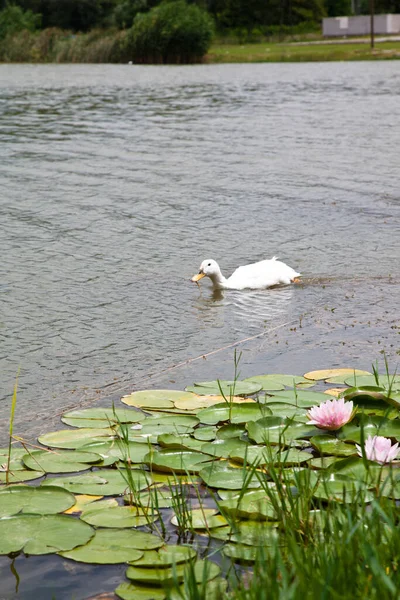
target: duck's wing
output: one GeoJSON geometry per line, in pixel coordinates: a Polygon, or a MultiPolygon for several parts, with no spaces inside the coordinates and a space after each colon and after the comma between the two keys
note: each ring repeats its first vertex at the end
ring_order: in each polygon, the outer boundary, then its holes
{"type": "Polygon", "coordinates": [[[253,289],[270,287],[275,285],[284,284],[288,284],[296,277],[301,275],[284,263],[275,258],[261,261],[247,265],[238,267],[227,281],[228,285],[239,289],[251,288],[253,289]]]}

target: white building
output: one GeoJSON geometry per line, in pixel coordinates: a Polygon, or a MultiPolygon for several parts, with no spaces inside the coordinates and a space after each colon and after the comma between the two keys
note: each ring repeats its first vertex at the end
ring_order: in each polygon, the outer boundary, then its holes
{"type": "MultiPolygon", "coordinates": [[[[340,36],[358,36],[370,34],[370,15],[331,17],[323,19],[323,36],[329,37],[340,36]]],[[[400,14],[379,14],[374,16],[374,32],[379,35],[392,34],[400,34],[400,14]]]]}

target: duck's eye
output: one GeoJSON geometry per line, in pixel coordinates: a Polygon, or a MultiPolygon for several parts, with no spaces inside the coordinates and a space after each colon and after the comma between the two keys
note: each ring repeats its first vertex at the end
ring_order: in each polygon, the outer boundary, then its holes
{"type": "Polygon", "coordinates": [[[211,263],[208,263],[209,268],[211,265],[211,263]]]}

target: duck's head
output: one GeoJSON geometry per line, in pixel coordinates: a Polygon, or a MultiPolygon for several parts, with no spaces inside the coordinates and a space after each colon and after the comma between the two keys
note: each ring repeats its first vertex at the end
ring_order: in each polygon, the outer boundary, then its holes
{"type": "Polygon", "coordinates": [[[200,266],[198,274],[194,275],[190,281],[197,282],[201,279],[206,276],[212,278],[215,276],[220,274],[220,269],[217,262],[212,259],[207,259],[202,262],[200,266]]]}

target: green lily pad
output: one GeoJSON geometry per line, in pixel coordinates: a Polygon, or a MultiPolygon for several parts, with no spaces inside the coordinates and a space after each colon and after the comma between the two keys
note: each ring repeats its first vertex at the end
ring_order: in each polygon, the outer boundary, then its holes
{"type": "Polygon", "coordinates": [[[146,419],[143,423],[139,424],[140,429],[128,429],[129,437],[133,439],[137,436],[145,436],[152,442],[156,443],[159,435],[168,433],[178,435],[193,433],[193,428],[197,426],[200,420],[197,417],[189,415],[173,415],[165,416],[155,415],[155,416],[146,418],[146,419]]]}
{"type": "Polygon", "coordinates": [[[243,451],[244,453],[249,444],[248,443],[237,438],[232,438],[230,439],[219,439],[212,442],[209,442],[202,445],[201,450],[203,453],[220,458],[227,458],[233,453],[243,451]]]}
{"type": "Polygon", "coordinates": [[[77,519],[63,515],[32,515],[28,514],[8,517],[0,519],[0,554],[23,551],[27,554],[38,555],[49,554],[60,551],[67,551],[79,545],[85,544],[94,536],[94,530],[87,524],[77,519]]]}
{"type": "Polygon", "coordinates": [[[62,422],[71,426],[82,428],[99,428],[101,429],[111,427],[120,423],[137,423],[142,421],[146,418],[144,414],[138,411],[126,409],[103,408],[97,407],[69,411],[63,414],[61,418],[62,422]]]}
{"type": "Polygon", "coordinates": [[[227,544],[223,547],[222,551],[225,556],[231,559],[235,562],[242,563],[251,563],[255,562],[260,553],[259,548],[246,545],[238,544],[227,544]]]}
{"type": "MultiPolygon", "coordinates": [[[[17,470],[24,470],[25,466],[22,461],[22,456],[26,454],[26,450],[24,448],[12,447],[9,467],[9,471],[13,472],[17,470]]],[[[2,448],[0,451],[0,473],[5,472],[7,468],[8,458],[8,448],[2,448]]]]}
{"type": "MultiPolygon", "coordinates": [[[[177,564],[172,567],[156,568],[150,568],[129,566],[126,572],[127,578],[139,583],[155,585],[161,586],[175,582],[182,582],[190,565],[182,564],[177,564]]],[[[209,561],[197,561],[193,566],[195,579],[199,584],[206,580],[210,580],[218,576],[220,572],[220,568],[216,564],[209,561]]]]}
{"type": "Polygon", "coordinates": [[[381,387],[387,389],[391,388],[394,391],[400,391],[400,375],[395,375],[379,374],[377,381],[374,375],[362,375],[358,376],[356,373],[356,376],[350,374],[345,380],[346,385],[351,387],[376,386],[381,387]]]}
{"type": "Polygon", "coordinates": [[[148,586],[135,583],[136,584],[125,582],[123,582],[116,588],[114,592],[117,596],[123,600],[163,600],[167,597],[165,592],[163,588],[157,588],[153,586],[148,586]]]}
{"type": "Polygon", "coordinates": [[[279,380],[274,378],[270,375],[256,375],[258,376],[253,376],[245,379],[244,381],[252,383],[253,382],[262,386],[261,389],[265,391],[277,391],[285,389],[285,384],[279,382],[279,380]]]}
{"type": "Polygon", "coordinates": [[[145,551],[159,548],[164,543],[158,537],[151,534],[139,531],[120,529],[98,529],[93,538],[86,545],[78,547],[70,551],[59,553],[64,557],[80,562],[95,564],[115,564],[137,560],[144,556],[145,551]]]}
{"type": "Polygon", "coordinates": [[[192,598],[194,597],[199,599],[216,600],[220,600],[227,596],[227,588],[228,584],[227,580],[222,577],[216,577],[209,581],[203,582],[197,585],[197,590],[193,588],[192,579],[187,575],[186,580],[178,589],[174,588],[170,591],[169,600],[180,600],[192,598]]]}
{"type": "MultiPolygon", "coordinates": [[[[97,471],[81,475],[74,475],[63,477],[49,478],[42,482],[42,486],[53,485],[66,489],[75,494],[85,494],[105,496],[110,495],[116,495],[125,493],[129,487],[127,482],[128,474],[125,470],[99,469],[97,471]]],[[[139,470],[131,470],[129,474],[131,478],[136,490],[144,489],[148,487],[152,482],[150,474],[139,470]]]]}
{"type": "Polygon", "coordinates": [[[139,559],[144,553],[134,547],[134,535],[142,532],[138,532],[127,530],[115,530],[109,529],[107,530],[97,530],[93,538],[86,544],[69,551],[58,553],[64,557],[79,562],[95,564],[116,564],[139,559]]]}
{"type": "Polygon", "coordinates": [[[245,428],[244,424],[227,424],[220,427],[219,426],[216,436],[217,439],[225,440],[229,439],[238,438],[242,436],[245,432],[245,428]]]}
{"type": "Polygon", "coordinates": [[[308,462],[308,466],[312,467],[311,468],[320,470],[321,469],[325,469],[329,468],[332,464],[336,463],[338,459],[334,456],[324,456],[317,458],[313,458],[308,462]]]}
{"type": "Polygon", "coordinates": [[[8,480],[6,472],[0,472],[0,483],[8,484],[16,484],[25,482],[33,480],[42,477],[45,473],[42,471],[32,470],[28,470],[17,470],[13,472],[8,472],[8,480]]]}
{"type": "Polygon", "coordinates": [[[341,395],[347,400],[351,400],[358,406],[367,409],[383,409],[389,412],[391,406],[397,410],[391,411],[395,414],[392,416],[397,416],[400,405],[400,393],[398,396],[394,393],[389,394],[385,390],[385,388],[374,386],[360,386],[358,387],[352,387],[345,390],[341,395]]]}
{"type": "Polygon", "coordinates": [[[288,403],[278,402],[268,402],[264,404],[270,409],[272,416],[287,417],[291,419],[294,419],[300,422],[306,423],[308,421],[307,410],[306,408],[297,407],[293,405],[288,403]]]}
{"type": "Polygon", "coordinates": [[[121,399],[124,404],[145,409],[159,409],[161,408],[174,409],[174,402],[180,400],[190,400],[193,396],[192,394],[178,390],[166,390],[160,389],[158,390],[145,390],[137,391],[125,396],[121,399]]]}
{"type": "Polygon", "coordinates": [[[47,486],[47,488],[40,487],[24,486],[11,486],[0,489],[0,517],[16,515],[20,513],[38,514],[42,515],[49,514],[54,514],[63,512],[75,504],[75,496],[72,494],[60,488],[47,486]]]}
{"type": "Polygon", "coordinates": [[[170,449],[189,450],[200,451],[202,446],[204,445],[204,442],[195,439],[189,435],[183,435],[179,436],[174,434],[163,434],[158,437],[158,442],[161,447],[170,449]]]}
{"type": "Polygon", "coordinates": [[[132,494],[132,496],[128,494],[124,498],[124,502],[127,504],[132,504],[149,509],[158,509],[171,507],[174,502],[174,495],[176,497],[180,495],[172,492],[171,489],[162,490],[156,487],[148,492],[142,492],[139,494],[132,494]]]}
{"type": "Polygon", "coordinates": [[[139,560],[131,561],[129,563],[136,567],[160,567],[162,568],[187,562],[196,558],[197,554],[196,550],[192,547],[181,545],[167,545],[156,551],[145,552],[139,560]]]}
{"type": "Polygon", "coordinates": [[[213,426],[201,426],[203,427],[199,427],[194,431],[193,436],[196,440],[203,441],[211,441],[215,439],[217,435],[217,428],[213,426]]]}
{"type": "Polygon", "coordinates": [[[277,445],[287,444],[294,440],[308,438],[314,435],[321,434],[321,430],[313,426],[274,416],[269,416],[254,422],[249,422],[246,426],[249,436],[252,440],[258,444],[272,444],[277,445]]]}
{"type": "Polygon", "coordinates": [[[197,474],[204,463],[212,460],[212,457],[198,452],[192,451],[170,450],[163,450],[159,451],[155,451],[146,455],[144,462],[151,466],[153,470],[158,470],[162,472],[189,473],[197,474]]]}
{"type": "MultiPolygon", "coordinates": [[[[187,511],[187,521],[190,526],[190,529],[208,529],[226,526],[228,523],[222,515],[217,514],[219,510],[208,508],[202,508],[204,509],[199,509],[187,511]]],[[[176,515],[171,519],[171,523],[176,526],[180,525],[178,516],[176,515]]]]}
{"type": "Polygon", "coordinates": [[[197,413],[197,417],[199,418],[201,423],[208,425],[214,425],[220,422],[227,421],[229,420],[231,424],[240,424],[256,420],[271,414],[271,411],[263,405],[256,403],[247,403],[243,404],[233,403],[221,403],[202,410],[197,413]]]}
{"type": "Polygon", "coordinates": [[[369,435],[376,436],[392,437],[400,440],[400,419],[390,419],[378,416],[372,416],[364,417],[360,416],[355,418],[352,422],[347,424],[340,429],[337,435],[339,439],[347,441],[352,441],[357,443],[361,443],[361,426],[363,429],[365,441],[369,435]]]}
{"type": "Polygon", "coordinates": [[[359,502],[369,502],[373,500],[374,494],[368,491],[364,483],[350,479],[345,476],[337,474],[331,474],[326,478],[321,478],[317,487],[313,491],[313,496],[316,498],[327,500],[350,503],[359,502]]]}
{"type": "Polygon", "coordinates": [[[233,527],[229,526],[209,530],[210,537],[223,541],[227,541],[252,546],[272,546],[276,547],[279,541],[279,533],[277,527],[277,523],[270,521],[265,521],[261,522],[254,520],[247,520],[243,521],[237,521],[233,527]]]}
{"type": "Polygon", "coordinates": [[[312,457],[311,453],[292,448],[284,449],[268,446],[248,446],[246,449],[242,448],[238,448],[232,451],[230,456],[234,461],[242,463],[262,465],[280,465],[295,465],[309,461],[312,457]]]}
{"type": "Polygon", "coordinates": [[[326,380],[333,377],[349,377],[355,374],[358,375],[362,375],[369,374],[369,372],[355,369],[351,368],[334,368],[332,369],[327,369],[312,371],[305,374],[304,376],[306,379],[317,380],[326,380]]]}
{"type": "Polygon", "coordinates": [[[346,443],[338,439],[337,437],[328,435],[317,435],[310,438],[310,442],[315,449],[323,455],[343,456],[347,456],[356,455],[357,451],[355,445],[346,443]]]}
{"type": "Polygon", "coordinates": [[[102,459],[108,459],[115,458],[115,460],[127,461],[131,463],[138,464],[142,463],[144,456],[149,452],[149,444],[130,441],[126,442],[119,439],[107,442],[95,442],[81,447],[80,450],[84,452],[93,452],[99,454],[102,459]]]}
{"type": "Polygon", "coordinates": [[[218,381],[214,381],[193,383],[195,385],[186,387],[186,391],[201,395],[220,395],[222,390],[223,395],[228,399],[232,396],[246,396],[254,394],[262,389],[262,385],[256,382],[244,381],[236,381],[220,380],[218,381]]]}
{"type": "Polygon", "coordinates": [[[114,440],[114,431],[110,428],[93,430],[93,428],[81,428],[79,429],[66,429],[45,434],[39,437],[38,440],[41,444],[52,448],[71,449],[77,449],[84,445],[98,441],[114,440]]]}
{"type": "Polygon", "coordinates": [[[159,516],[150,510],[144,510],[136,506],[125,506],[107,507],[94,510],[92,505],[90,505],[90,510],[87,509],[83,511],[80,518],[86,522],[97,527],[121,528],[138,527],[152,523],[157,520],[159,516]]]}
{"type": "Polygon", "coordinates": [[[216,488],[221,488],[231,490],[239,490],[243,488],[245,484],[250,488],[259,488],[261,484],[257,477],[247,470],[242,468],[237,468],[229,466],[226,462],[213,462],[213,463],[204,467],[200,470],[199,475],[208,486],[216,488]]]}
{"type": "Polygon", "coordinates": [[[232,498],[218,502],[218,506],[222,513],[232,515],[233,517],[257,520],[261,520],[268,519],[276,521],[277,515],[273,505],[265,490],[251,490],[246,492],[238,498],[232,498]]]}
{"type": "Polygon", "coordinates": [[[23,461],[26,466],[31,469],[39,469],[49,473],[65,473],[81,471],[89,469],[94,464],[101,462],[102,458],[98,454],[80,451],[56,450],[58,451],[37,450],[23,456],[23,461]]]}
{"type": "Polygon", "coordinates": [[[322,392],[298,390],[287,390],[280,392],[274,392],[272,396],[265,396],[264,403],[274,402],[272,403],[281,402],[291,404],[300,408],[309,408],[333,398],[322,392]]]}

